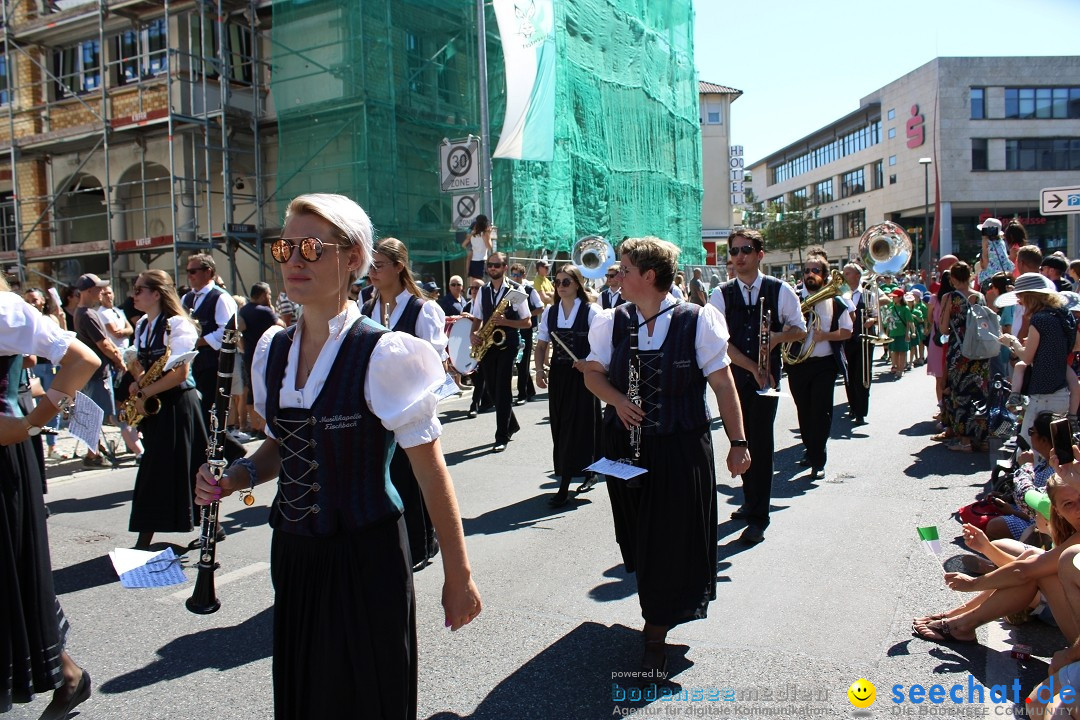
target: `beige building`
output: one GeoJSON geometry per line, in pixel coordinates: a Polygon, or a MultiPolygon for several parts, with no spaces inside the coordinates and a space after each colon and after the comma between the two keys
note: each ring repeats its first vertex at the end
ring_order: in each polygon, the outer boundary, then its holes
{"type": "Polygon", "coordinates": [[[739,90],[699,80],[699,94],[702,158],[703,188],[702,211],[702,240],[707,252],[707,265],[716,265],[715,252],[717,244],[723,249],[733,224],[732,216],[733,204],[741,203],[743,162],[741,148],[732,148],[730,140],[730,118],[731,104],[743,93],[739,90]],[[733,149],[739,154],[733,156],[733,149]]]}
{"type": "MultiPolygon", "coordinates": [[[[751,187],[756,198],[783,208],[803,200],[813,223],[814,234],[835,262],[857,257],[859,237],[868,226],[890,219],[904,226],[923,249],[922,229],[929,205],[930,251],[922,253],[922,266],[949,252],[971,262],[982,248],[976,225],[988,216],[1019,220],[1043,251],[1062,250],[1077,257],[1078,215],[1040,215],[1039,200],[1041,188],[1076,185],[1080,175],[1080,57],[1016,57],[1012,58],[937,58],[861,99],[857,110],[753,164],[751,187]]],[[[798,265],[797,252],[768,252],[764,264],[775,274],[790,272],[798,265]]]]}

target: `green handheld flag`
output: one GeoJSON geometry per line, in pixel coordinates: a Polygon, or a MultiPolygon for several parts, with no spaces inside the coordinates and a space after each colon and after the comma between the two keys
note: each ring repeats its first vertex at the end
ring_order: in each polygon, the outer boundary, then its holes
{"type": "Polygon", "coordinates": [[[923,546],[927,553],[940,559],[941,547],[937,529],[936,526],[917,527],[918,534],[923,546]]]}

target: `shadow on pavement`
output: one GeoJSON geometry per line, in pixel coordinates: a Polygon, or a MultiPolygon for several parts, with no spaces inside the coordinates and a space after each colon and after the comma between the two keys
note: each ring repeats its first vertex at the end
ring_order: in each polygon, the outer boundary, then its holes
{"type": "Polygon", "coordinates": [[[256,527],[268,524],[270,509],[269,505],[257,505],[230,512],[227,516],[219,517],[219,523],[227,533],[232,533],[242,529],[256,527]]]}
{"type": "Polygon", "coordinates": [[[52,515],[69,513],[94,512],[120,507],[131,500],[132,493],[131,489],[107,494],[83,498],[71,498],[51,501],[45,496],[46,503],[52,515]]]}
{"type": "Polygon", "coordinates": [[[272,628],[273,608],[268,608],[236,626],[208,629],[177,638],[157,650],[159,658],[144,667],[108,680],[100,686],[100,693],[117,694],[184,677],[205,669],[229,670],[272,656],[272,628]]]}
{"type": "Polygon", "coordinates": [[[546,504],[550,494],[545,493],[507,506],[495,509],[474,518],[461,518],[465,536],[478,534],[489,535],[512,531],[524,527],[529,527],[552,518],[575,510],[579,507],[589,504],[586,496],[571,495],[567,504],[561,507],[554,508],[546,504]]]}
{"type": "Polygon", "coordinates": [[[603,576],[614,580],[614,582],[609,582],[598,585],[589,591],[589,597],[599,602],[608,602],[620,600],[633,595],[637,592],[636,575],[625,571],[625,566],[619,564],[603,572],[603,576]]]}
{"type": "Polygon", "coordinates": [[[119,582],[111,561],[107,555],[102,555],[64,568],[54,569],[53,574],[53,580],[56,594],[61,595],[119,582]]]}
{"type": "Polygon", "coordinates": [[[928,439],[929,444],[914,455],[914,462],[902,471],[907,477],[922,479],[932,476],[956,475],[969,477],[975,474],[985,472],[987,481],[992,468],[991,455],[985,452],[967,453],[951,452],[943,443],[933,442],[928,439]]]}
{"type": "MultiPolygon", "coordinates": [[[[466,717],[475,720],[514,718],[544,718],[611,717],[614,709],[647,707],[651,702],[614,699],[631,688],[638,688],[639,680],[621,674],[638,672],[642,650],[642,637],[640,631],[620,625],[609,627],[586,621],[538,654],[501,682],[484,698],[473,713],[467,716],[444,712],[429,716],[428,720],[454,720],[466,717]]],[[[688,646],[670,645],[668,677],[679,674],[693,665],[686,658],[688,646]]],[[[669,686],[678,690],[678,685],[669,681],[669,686]]]]}

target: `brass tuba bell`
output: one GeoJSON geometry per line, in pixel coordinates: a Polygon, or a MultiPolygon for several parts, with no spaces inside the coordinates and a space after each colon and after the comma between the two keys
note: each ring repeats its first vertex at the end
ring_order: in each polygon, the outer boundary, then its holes
{"type": "Polygon", "coordinates": [[[902,271],[910,261],[913,251],[912,241],[902,227],[890,220],[870,227],[859,237],[858,254],[867,270],[875,275],[893,275],[902,271]]]}
{"type": "Polygon", "coordinates": [[[597,279],[605,276],[607,269],[616,262],[615,251],[611,244],[604,238],[598,235],[590,235],[582,238],[575,244],[571,257],[571,262],[580,269],[583,276],[589,279],[597,279]]]}

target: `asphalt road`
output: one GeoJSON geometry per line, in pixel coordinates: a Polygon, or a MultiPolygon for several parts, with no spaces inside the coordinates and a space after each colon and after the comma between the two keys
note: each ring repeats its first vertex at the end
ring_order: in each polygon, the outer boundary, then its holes
{"type": "MultiPolygon", "coordinates": [[[[640,661],[640,615],[633,577],[624,573],[613,535],[608,497],[603,484],[556,511],[545,502],[553,487],[546,399],[516,409],[523,428],[504,454],[492,454],[494,415],[466,419],[466,398],[443,403],[444,447],[457,489],[474,573],[486,606],[477,621],[454,634],[444,628],[439,602],[442,574],[438,562],[416,575],[420,660],[419,710],[421,718],[605,718],[628,713],[637,716],[804,717],[926,713],[940,717],[1001,716],[1003,705],[894,704],[890,687],[956,683],[969,684],[1022,683],[1025,692],[1043,676],[1048,657],[1064,643],[1061,635],[1037,622],[1015,629],[997,623],[980,630],[982,644],[946,647],[910,637],[911,617],[947,608],[959,598],[942,583],[940,565],[919,547],[916,526],[938,525],[948,556],[959,552],[952,512],[973,499],[989,477],[990,456],[954,454],[932,443],[933,381],[919,369],[900,380],[881,379],[874,386],[868,425],[853,429],[844,417],[845,395],[839,387],[827,479],[813,483],[795,462],[801,454],[792,400],[782,399],[778,418],[773,520],[764,543],[748,549],[736,541],[743,525],[725,519],[742,500],[738,479],[717,477],[721,521],[717,597],[705,619],[672,630],[671,682],[688,691],[686,700],[647,702],[620,699],[640,661]],[[848,686],[862,677],[877,685],[877,702],[867,711],[855,711],[847,696],[848,686]],[[1036,656],[1021,664],[1007,654],[1012,635],[1033,646],[1036,656]]],[[[94,676],[94,693],[79,718],[268,719],[272,713],[268,503],[272,493],[266,485],[250,508],[231,498],[222,507],[228,539],[218,547],[217,593],[223,608],[213,616],[195,616],[184,609],[195,572],[183,586],[137,590],[121,589],[106,553],[135,543],[126,529],[135,470],[129,459],[122,469],[85,471],[73,462],[53,467],[49,494],[51,547],[57,590],[72,625],[69,652],[94,676]]],[[[16,707],[13,718],[36,718],[48,700],[40,697],[33,705],[16,707]]],[[[163,535],[155,539],[184,545],[195,536],[163,535]]],[[[728,447],[717,429],[718,467],[728,447]]]]}

